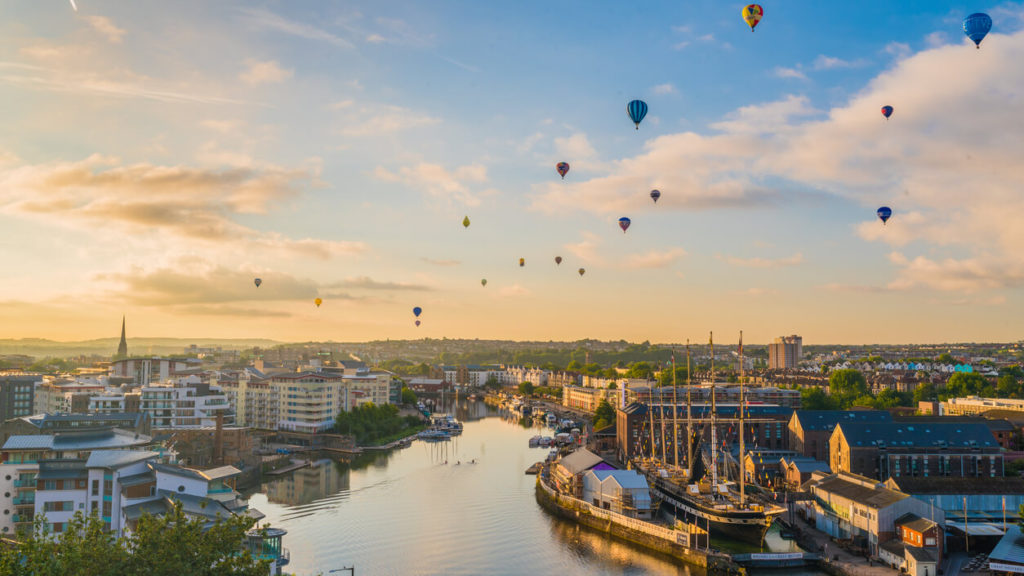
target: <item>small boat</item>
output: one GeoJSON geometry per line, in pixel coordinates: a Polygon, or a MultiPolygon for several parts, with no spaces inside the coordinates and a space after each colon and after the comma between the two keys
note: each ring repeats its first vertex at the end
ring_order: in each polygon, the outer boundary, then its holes
{"type": "Polygon", "coordinates": [[[525,474],[530,475],[534,475],[538,474],[543,466],[542,462],[536,462],[528,468],[525,472],[525,474]]]}
{"type": "Polygon", "coordinates": [[[553,442],[553,438],[546,436],[544,436],[540,438],[539,442],[539,446],[543,447],[547,447],[551,446],[553,442]]]}
{"type": "Polygon", "coordinates": [[[450,439],[451,435],[448,431],[433,429],[429,429],[420,432],[416,435],[418,439],[429,442],[437,442],[450,439]]]}
{"type": "Polygon", "coordinates": [[[538,436],[533,436],[529,441],[529,447],[533,448],[536,447],[540,446],[541,436],[537,435],[538,436]]]}
{"type": "Polygon", "coordinates": [[[559,453],[558,449],[552,449],[549,453],[546,460],[549,462],[552,462],[558,459],[559,453]]]}

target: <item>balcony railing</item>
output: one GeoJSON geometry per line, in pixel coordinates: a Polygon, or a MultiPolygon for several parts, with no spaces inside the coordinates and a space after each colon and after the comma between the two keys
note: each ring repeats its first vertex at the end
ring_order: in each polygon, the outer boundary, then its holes
{"type": "Polygon", "coordinates": [[[26,495],[16,496],[13,500],[14,506],[29,505],[34,504],[35,500],[35,493],[25,494],[26,495]]]}

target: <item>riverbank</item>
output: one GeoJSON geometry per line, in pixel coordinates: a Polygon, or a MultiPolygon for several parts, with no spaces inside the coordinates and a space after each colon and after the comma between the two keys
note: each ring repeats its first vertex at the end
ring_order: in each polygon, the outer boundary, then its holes
{"type": "Polygon", "coordinates": [[[701,535],[706,547],[706,533],[698,533],[695,529],[688,531],[676,530],[628,517],[595,507],[586,502],[560,494],[548,486],[538,477],[535,490],[536,500],[543,509],[557,517],[615,537],[622,540],[672,557],[685,563],[707,569],[708,574],[737,575],[745,574],[745,570],[734,563],[728,555],[714,553],[697,547],[701,535]]]}

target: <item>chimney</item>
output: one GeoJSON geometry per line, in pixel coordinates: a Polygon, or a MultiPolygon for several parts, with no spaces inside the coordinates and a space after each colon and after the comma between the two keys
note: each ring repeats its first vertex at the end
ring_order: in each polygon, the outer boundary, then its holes
{"type": "Polygon", "coordinates": [[[216,417],[216,428],[214,440],[214,444],[213,463],[218,466],[224,466],[223,433],[223,411],[218,411],[216,417]]]}

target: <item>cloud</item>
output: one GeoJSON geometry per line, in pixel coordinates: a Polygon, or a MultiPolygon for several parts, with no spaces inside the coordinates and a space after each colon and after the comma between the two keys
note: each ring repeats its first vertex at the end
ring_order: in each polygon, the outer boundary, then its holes
{"type": "Polygon", "coordinates": [[[887,44],[883,50],[883,52],[899,60],[908,57],[912,52],[908,44],[894,41],[887,44]]]}
{"type": "Polygon", "coordinates": [[[336,285],[337,286],[355,289],[393,291],[432,291],[433,289],[425,285],[395,282],[380,282],[366,276],[347,278],[346,280],[336,285]]]}
{"type": "Polygon", "coordinates": [[[422,162],[414,166],[401,167],[398,172],[391,172],[381,167],[377,167],[374,174],[379,180],[402,183],[412,188],[422,191],[435,198],[452,202],[456,202],[469,206],[480,206],[480,195],[491,193],[487,191],[480,193],[473,192],[472,186],[487,182],[487,168],[480,164],[468,165],[449,170],[440,165],[422,162]]]}
{"type": "Polygon", "coordinates": [[[782,67],[775,67],[773,71],[773,75],[780,78],[788,78],[804,80],[808,79],[806,75],[798,69],[782,67]]]}
{"type": "Polygon", "coordinates": [[[312,25],[290,20],[266,10],[262,9],[245,8],[240,10],[248,22],[258,29],[272,30],[286,34],[314,41],[323,42],[340,48],[351,49],[355,47],[352,42],[326,30],[312,25]]]}
{"type": "Polygon", "coordinates": [[[177,262],[175,266],[146,270],[136,266],[129,273],[105,273],[96,275],[94,279],[110,287],[111,296],[133,305],[158,307],[185,305],[201,305],[207,308],[211,305],[302,300],[313,299],[320,293],[321,287],[311,280],[300,279],[284,274],[267,271],[245,271],[212,264],[204,260],[190,259],[177,262]],[[263,279],[260,288],[256,288],[253,280],[257,277],[263,279]]]}
{"type": "Polygon", "coordinates": [[[577,243],[567,244],[563,246],[578,259],[586,263],[598,263],[603,260],[598,254],[598,249],[601,244],[601,240],[599,236],[590,232],[583,232],[583,240],[577,243]]]}
{"type": "Polygon", "coordinates": [[[741,258],[732,256],[720,257],[730,264],[736,266],[754,268],[776,268],[794,266],[802,263],[804,259],[801,253],[797,253],[791,256],[777,259],[755,257],[751,258],[741,258]]]}
{"type": "Polygon", "coordinates": [[[424,260],[423,261],[436,266],[447,267],[451,267],[460,265],[462,261],[447,259],[435,259],[424,257],[420,259],[424,260]]]}
{"type": "Polygon", "coordinates": [[[296,256],[328,257],[345,254],[357,254],[367,249],[361,242],[336,242],[314,239],[292,239],[271,231],[259,231],[236,222],[234,217],[247,214],[265,214],[281,202],[297,197],[301,186],[310,184],[318,174],[307,169],[289,169],[270,165],[224,169],[213,169],[140,163],[127,165],[114,158],[95,155],[81,161],[38,164],[18,164],[0,167],[0,213],[38,220],[46,225],[90,230],[100,236],[105,234],[160,235],[165,239],[191,244],[214,245],[227,251],[233,248],[266,250],[296,256]]]}
{"type": "Polygon", "coordinates": [[[865,66],[869,63],[863,59],[858,59],[850,61],[836,57],[832,57],[824,55],[820,55],[814,60],[813,67],[816,70],[826,70],[841,69],[856,68],[865,66]]]}
{"type": "MultiPolygon", "coordinates": [[[[92,72],[80,66],[48,67],[12,62],[0,61],[0,82],[30,90],[39,90],[73,94],[77,96],[89,95],[122,98],[136,98],[168,103],[207,104],[249,104],[239,100],[202,93],[194,89],[190,90],[154,86],[157,82],[151,79],[120,71],[118,79],[92,72]]],[[[55,60],[63,58],[60,54],[37,48],[36,55],[44,53],[55,60]]]]}
{"type": "Polygon", "coordinates": [[[663,268],[668,266],[686,255],[686,251],[681,248],[672,248],[664,251],[653,250],[642,254],[635,254],[631,255],[626,258],[626,267],[631,268],[663,268]]]}
{"type": "Polygon", "coordinates": [[[931,48],[934,48],[942,46],[948,43],[948,37],[945,32],[939,31],[935,31],[925,36],[924,40],[926,45],[931,48]]]}
{"type": "Polygon", "coordinates": [[[524,287],[518,284],[514,284],[514,285],[502,287],[498,292],[501,297],[522,297],[530,295],[531,291],[524,287]]]}
{"type": "Polygon", "coordinates": [[[666,83],[657,85],[652,88],[652,93],[660,95],[672,94],[676,93],[676,88],[670,83],[666,83]]]}
{"type": "Polygon", "coordinates": [[[110,43],[117,44],[122,43],[122,37],[125,35],[126,31],[117,27],[111,19],[101,16],[89,16],[85,19],[92,27],[95,30],[105,37],[110,43]]]}
{"type": "Polygon", "coordinates": [[[891,262],[901,267],[898,278],[889,284],[889,288],[896,290],[905,290],[921,287],[942,291],[973,293],[985,290],[1009,288],[1018,288],[1024,285],[1024,262],[975,258],[958,259],[950,258],[936,260],[921,256],[911,259],[895,251],[889,257],[891,262]]]}
{"type": "Polygon", "coordinates": [[[387,105],[366,104],[358,107],[348,105],[337,109],[345,111],[347,126],[341,129],[341,134],[352,137],[361,137],[388,134],[424,126],[434,125],[440,123],[440,119],[416,112],[402,107],[387,105]]]}
{"type": "Polygon", "coordinates": [[[277,61],[273,60],[265,61],[260,61],[252,59],[245,60],[246,70],[239,74],[239,79],[246,83],[251,85],[281,83],[293,76],[293,70],[281,68],[277,61]]]}
{"type": "Polygon", "coordinates": [[[731,294],[741,296],[745,296],[756,297],[768,295],[773,295],[778,293],[778,291],[774,289],[769,289],[754,287],[744,289],[731,291],[731,294]]]}

